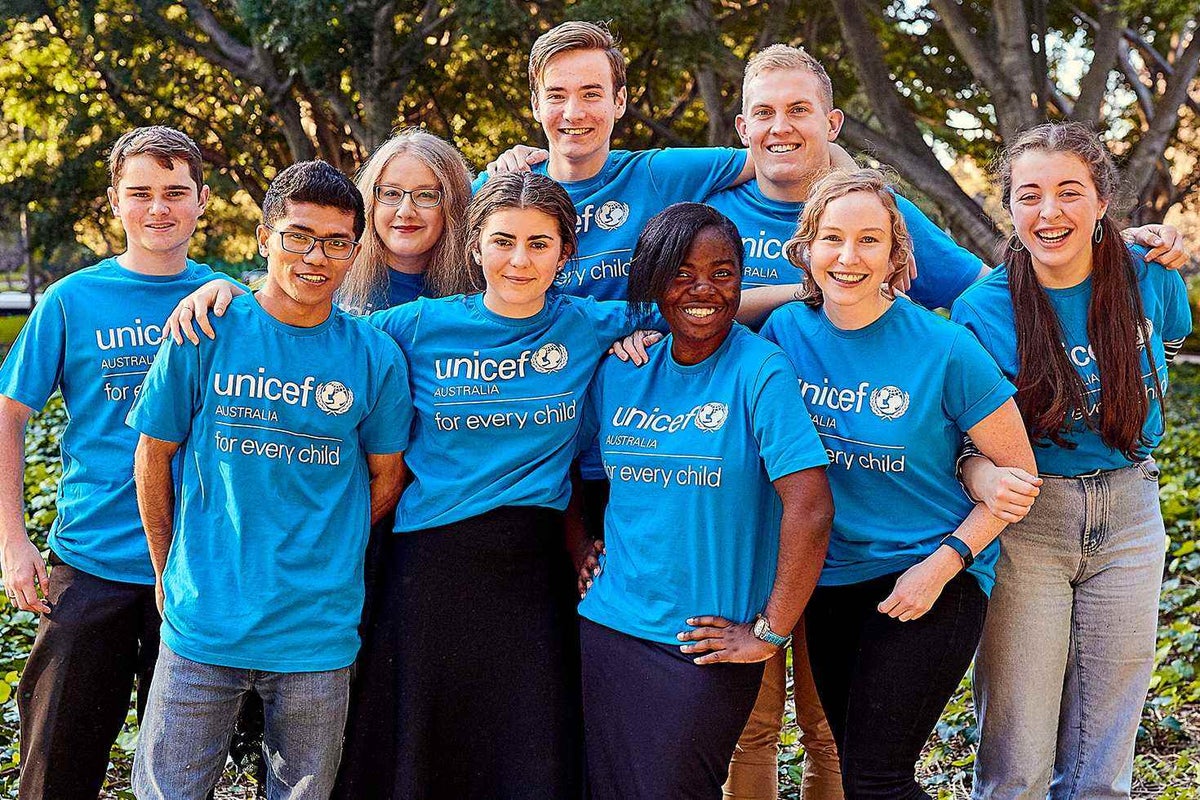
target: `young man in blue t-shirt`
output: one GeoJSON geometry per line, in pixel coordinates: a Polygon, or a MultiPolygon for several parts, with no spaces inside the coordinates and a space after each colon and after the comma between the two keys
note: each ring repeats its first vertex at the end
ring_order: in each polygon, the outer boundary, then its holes
{"type": "Polygon", "coordinates": [[[239,705],[251,691],[264,699],[267,794],[276,798],[328,797],[337,768],[349,694],[349,668],[358,651],[368,524],[389,512],[399,497],[412,410],[406,362],[393,340],[367,323],[333,307],[332,298],[354,259],[365,223],[362,198],[349,178],[320,161],[303,162],[278,173],[266,195],[257,238],[269,272],[262,290],[238,297],[216,325],[224,330],[197,346],[165,341],[127,422],[141,433],[135,460],[138,502],[155,572],[157,599],[163,618],[160,657],[135,760],[133,787],[142,800],[202,800],[220,777],[239,705]],[[178,492],[172,478],[172,459],[182,449],[178,492]]]}
{"type": "Polygon", "coordinates": [[[131,690],[136,680],[139,717],[143,711],[157,652],[159,619],[154,603],[154,575],[137,511],[132,462],[137,437],[123,422],[162,339],[161,323],[178,300],[215,276],[208,267],[187,259],[188,245],[209,198],[198,147],[188,136],[172,128],[153,126],[130,131],[116,141],[108,161],[111,178],[108,200],[126,235],[126,252],[60,279],[45,291],[0,370],[0,563],[9,604],[41,615],[37,635],[18,687],[21,747],[19,798],[94,799],[101,791],[112,746],[127,716],[131,690]],[[71,417],[62,436],[62,473],[56,501],[58,515],[49,534],[49,570],[26,532],[23,502],[24,432],[28,419],[59,389],[71,417]]]}

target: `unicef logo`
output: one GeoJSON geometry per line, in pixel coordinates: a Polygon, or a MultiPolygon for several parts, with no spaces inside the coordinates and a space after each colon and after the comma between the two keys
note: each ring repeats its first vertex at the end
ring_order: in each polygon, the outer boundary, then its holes
{"type": "Polygon", "coordinates": [[[873,390],[869,399],[870,407],[873,413],[884,419],[897,419],[905,413],[909,405],[909,394],[897,387],[889,385],[873,390]]]}
{"type": "Polygon", "coordinates": [[[340,415],[349,410],[353,403],[354,397],[352,390],[339,381],[329,381],[318,385],[315,394],[316,403],[319,409],[330,415],[340,415]]]}
{"type": "Polygon", "coordinates": [[[559,371],[564,368],[568,360],[568,351],[564,345],[557,343],[549,343],[540,347],[533,355],[531,363],[534,370],[540,373],[547,374],[559,371]]]}
{"type": "Polygon", "coordinates": [[[702,431],[709,432],[715,432],[723,426],[728,416],[728,408],[725,404],[717,402],[709,402],[700,407],[695,419],[695,426],[702,431]]]}
{"type": "Polygon", "coordinates": [[[595,217],[597,225],[602,229],[611,231],[621,226],[627,219],[629,215],[629,206],[619,201],[611,200],[604,203],[599,209],[595,217]]]}

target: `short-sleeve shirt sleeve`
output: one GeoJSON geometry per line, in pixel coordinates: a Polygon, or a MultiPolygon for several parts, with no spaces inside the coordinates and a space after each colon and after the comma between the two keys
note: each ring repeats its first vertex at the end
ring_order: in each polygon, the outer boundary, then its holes
{"type": "Polygon", "coordinates": [[[655,153],[650,161],[650,174],[654,186],[664,204],[686,201],[699,201],[713,192],[726,188],[741,174],[747,160],[747,151],[728,148],[684,148],[663,149],[655,153]]]}
{"type": "Polygon", "coordinates": [[[51,288],[36,306],[14,342],[11,349],[0,370],[0,393],[35,410],[42,408],[61,380],[65,355],[66,329],[66,316],[59,293],[51,288]]]}
{"type": "Polygon", "coordinates": [[[984,265],[978,257],[958,244],[947,234],[930,220],[917,206],[901,196],[896,196],[897,206],[904,218],[910,234],[918,273],[908,294],[913,299],[927,308],[950,307],[956,298],[977,279],[984,265]]]}
{"type": "Polygon", "coordinates": [[[961,431],[965,432],[995,411],[1009,398],[1016,394],[1016,389],[1003,375],[995,362],[972,335],[964,331],[957,335],[949,351],[943,389],[942,402],[947,417],[953,421],[961,431]]]}
{"type": "Polygon", "coordinates": [[[760,373],[752,408],[752,427],[767,474],[772,481],[789,474],[813,467],[825,467],[828,463],[828,458],[817,434],[800,393],[796,375],[783,352],[767,356],[760,373]]]}
{"type": "Polygon", "coordinates": [[[177,346],[168,336],[161,347],[143,383],[139,394],[126,419],[129,426],[148,436],[165,441],[181,443],[188,437],[199,402],[200,394],[199,347],[186,343],[177,346]]]}

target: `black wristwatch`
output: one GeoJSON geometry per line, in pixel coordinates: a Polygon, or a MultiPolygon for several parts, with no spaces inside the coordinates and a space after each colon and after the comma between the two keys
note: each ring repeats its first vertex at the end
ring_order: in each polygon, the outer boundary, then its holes
{"type": "Polygon", "coordinates": [[[962,559],[964,569],[969,569],[972,565],[975,559],[970,547],[961,539],[955,535],[951,534],[942,539],[941,544],[949,547],[957,553],[962,559]]]}

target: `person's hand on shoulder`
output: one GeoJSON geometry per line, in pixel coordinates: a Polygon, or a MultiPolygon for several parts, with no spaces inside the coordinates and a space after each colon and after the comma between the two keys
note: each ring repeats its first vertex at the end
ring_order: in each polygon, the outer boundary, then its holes
{"type": "Polygon", "coordinates": [[[632,361],[635,366],[643,366],[649,361],[648,348],[664,338],[664,334],[655,330],[637,330],[626,337],[613,343],[608,352],[622,361],[632,361]]]}
{"type": "Polygon", "coordinates": [[[1148,224],[1139,227],[1126,229],[1121,232],[1122,238],[1128,243],[1141,245],[1150,249],[1145,258],[1146,262],[1155,262],[1170,270],[1179,270],[1190,260],[1190,255],[1185,248],[1185,244],[1181,232],[1173,226],[1162,224],[1148,224]]]}
{"type": "Polygon", "coordinates": [[[196,331],[197,325],[210,340],[215,339],[215,332],[208,316],[210,308],[217,317],[223,315],[234,297],[246,293],[245,289],[224,279],[215,279],[209,281],[181,300],[173,310],[164,324],[164,335],[170,335],[176,345],[182,345],[184,336],[194,345],[199,345],[199,337],[196,331]]]}
{"type": "Polygon", "coordinates": [[[547,160],[549,156],[548,150],[522,145],[517,145],[503,153],[494,161],[487,164],[486,171],[489,176],[493,176],[513,172],[530,172],[532,166],[547,160]]]}

